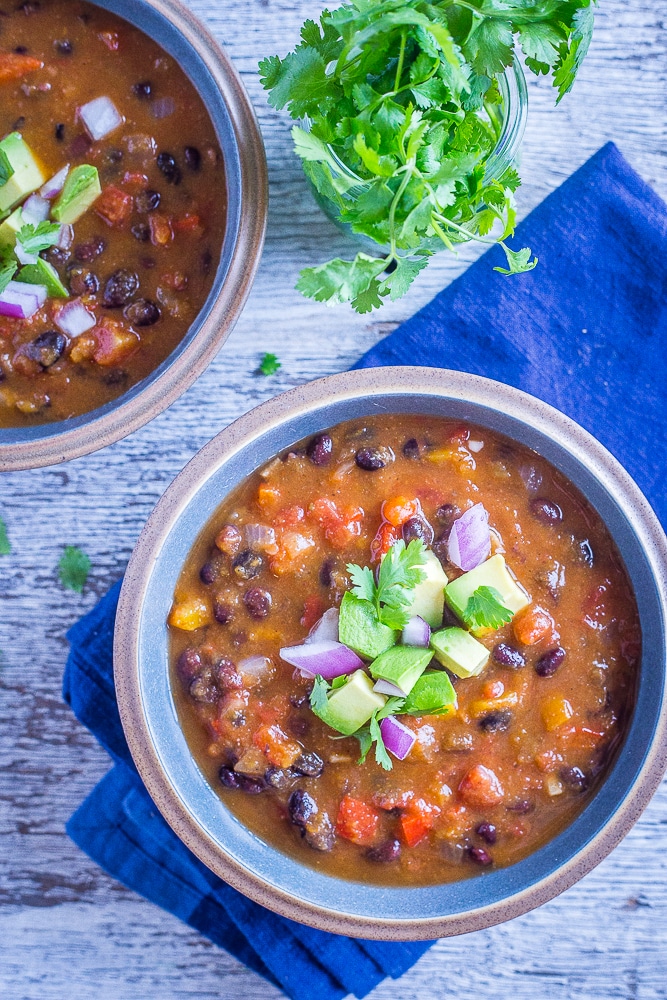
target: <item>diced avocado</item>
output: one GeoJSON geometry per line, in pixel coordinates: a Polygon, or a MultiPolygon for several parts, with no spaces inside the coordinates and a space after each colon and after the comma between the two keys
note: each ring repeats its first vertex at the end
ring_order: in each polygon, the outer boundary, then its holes
{"type": "Polygon", "coordinates": [[[48,295],[52,297],[61,298],[69,298],[69,293],[62,283],[57,272],[53,266],[42,258],[38,258],[36,263],[24,266],[16,277],[17,281],[32,284],[44,285],[47,289],[48,295]]]}
{"type": "Polygon", "coordinates": [[[410,646],[394,646],[384,652],[370,664],[370,671],[373,678],[386,680],[395,685],[407,696],[433,657],[433,652],[429,649],[410,646]]]}
{"type": "Polygon", "coordinates": [[[426,561],[420,568],[426,573],[425,578],[412,590],[410,607],[405,610],[412,616],[420,616],[433,628],[439,628],[442,623],[444,604],[444,591],[448,583],[448,579],[436,555],[429,550],[425,555],[426,561]]]}
{"type": "Polygon", "coordinates": [[[18,232],[24,224],[21,207],[17,207],[0,226],[0,248],[5,247],[9,247],[13,248],[16,242],[16,237],[18,232]]]}
{"type": "Polygon", "coordinates": [[[339,641],[353,650],[359,655],[372,660],[396,643],[397,633],[387,626],[378,621],[374,607],[371,602],[358,598],[349,591],[344,594],[340,607],[339,618],[339,641]]]}
{"type": "Polygon", "coordinates": [[[458,677],[465,678],[478,675],[482,671],[489,659],[489,652],[486,647],[465,630],[457,627],[451,627],[432,634],[431,639],[431,645],[436,659],[458,677]]]}
{"type": "Polygon", "coordinates": [[[429,715],[444,715],[453,712],[457,706],[457,697],[449,677],[445,671],[439,670],[427,670],[417,681],[404,703],[401,714],[409,714],[414,716],[429,715]]]}
{"type": "Polygon", "coordinates": [[[386,698],[373,690],[373,683],[364,670],[360,669],[351,675],[344,685],[335,689],[328,697],[327,706],[317,713],[327,725],[344,735],[351,735],[362,726],[369,721],[374,712],[384,706],[386,698]]]}
{"type": "Polygon", "coordinates": [[[13,132],[0,141],[0,149],[8,162],[13,172],[9,178],[0,188],[0,213],[12,208],[40,187],[45,182],[46,177],[30,149],[18,132],[13,132]]]}
{"type": "MultiPolygon", "coordinates": [[[[500,594],[502,605],[515,614],[530,603],[530,598],[518,585],[509,573],[503,555],[497,554],[452,582],[445,588],[445,599],[448,605],[459,617],[463,618],[469,599],[478,587],[485,586],[493,588],[500,594]]],[[[479,634],[487,630],[473,629],[474,634],[479,634]]]]}
{"type": "Polygon", "coordinates": [[[51,213],[53,219],[64,224],[73,224],[89,209],[101,193],[101,189],[97,168],[84,164],[74,168],[68,175],[61,193],[53,207],[51,213]]]}

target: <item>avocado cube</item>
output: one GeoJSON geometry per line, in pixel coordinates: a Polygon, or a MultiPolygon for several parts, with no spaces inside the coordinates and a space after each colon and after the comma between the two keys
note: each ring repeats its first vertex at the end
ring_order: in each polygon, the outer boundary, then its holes
{"type": "Polygon", "coordinates": [[[11,209],[40,187],[45,182],[46,177],[30,149],[18,132],[13,132],[0,141],[0,150],[5,156],[13,172],[7,181],[0,188],[0,212],[11,209]]]}
{"type": "Polygon", "coordinates": [[[384,652],[371,663],[369,668],[372,676],[377,679],[385,680],[397,686],[407,696],[434,656],[432,650],[420,647],[404,646],[394,646],[384,652]]]}
{"type": "Polygon", "coordinates": [[[48,295],[57,298],[69,298],[69,293],[62,283],[56,270],[51,264],[39,257],[35,263],[23,267],[16,278],[17,281],[30,284],[43,285],[47,288],[48,295]]]}
{"type": "Polygon", "coordinates": [[[486,647],[465,630],[457,627],[449,627],[431,635],[431,645],[436,659],[458,677],[465,678],[478,675],[486,665],[489,659],[489,652],[486,647]]]}
{"type": "Polygon", "coordinates": [[[407,698],[401,710],[401,714],[409,714],[414,716],[431,715],[444,715],[449,714],[457,708],[457,696],[447,673],[442,670],[427,670],[417,681],[407,698]]]}
{"type": "MultiPolygon", "coordinates": [[[[485,562],[448,584],[445,590],[445,599],[450,608],[463,619],[469,599],[479,587],[486,586],[495,589],[500,594],[502,605],[515,614],[530,603],[530,598],[511,576],[506,566],[504,558],[501,554],[496,554],[485,562]]],[[[473,634],[482,634],[486,629],[473,629],[473,634]]]]}
{"type": "Polygon", "coordinates": [[[397,632],[378,621],[376,612],[371,602],[358,598],[350,592],[346,592],[341,602],[339,616],[339,641],[363,657],[372,660],[396,643],[397,632]]]}
{"type": "Polygon", "coordinates": [[[333,690],[328,698],[327,705],[318,714],[327,725],[344,735],[351,735],[368,722],[374,713],[384,706],[387,698],[373,690],[373,683],[364,670],[360,669],[352,674],[344,685],[333,690]]]}
{"type": "Polygon", "coordinates": [[[64,224],[73,224],[86,212],[101,194],[101,189],[97,168],[84,164],[74,168],[68,175],[61,193],[53,207],[51,213],[53,219],[64,224]]]}
{"type": "Polygon", "coordinates": [[[425,577],[414,589],[411,594],[411,603],[406,610],[411,616],[420,616],[433,628],[439,628],[442,624],[444,605],[444,592],[449,580],[438,558],[433,552],[429,551],[426,555],[426,561],[420,568],[426,573],[425,577]]]}
{"type": "Polygon", "coordinates": [[[17,207],[0,226],[0,248],[10,247],[13,249],[16,243],[17,234],[24,224],[21,207],[17,207]]]}

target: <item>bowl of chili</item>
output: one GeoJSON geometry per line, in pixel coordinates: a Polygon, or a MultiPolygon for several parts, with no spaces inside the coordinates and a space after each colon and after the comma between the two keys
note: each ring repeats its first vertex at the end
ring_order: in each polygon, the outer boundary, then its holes
{"type": "Polygon", "coordinates": [[[3,18],[3,51],[0,56],[0,469],[32,468],[71,459],[110,444],[146,423],[178,397],[199,376],[228,336],[246,300],[261,256],[267,213],[267,176],[264,149],[252,107],[234,66],[206,28],[177,0],[107,0],[101,2],[48,0],[22,4],[3,18]]]}
{"type": "Polygon", "coordinates": [[[509,386],[460,372],[407,367],[348,372],[299,387],[255,408],[214,438],[179,475],[150,516],[127,568],[116,621],[114,664],[121,718],[134,760],[159,810],[191,850],[216,873],[260,904],[320,929],[381,939],[426,939],[476,930],[517,916],[562,892],[603,859],[630,829],[656,789],[667,766],[666,659],[667,540],[645,497],[616,460],[586,431],[547,404],[509,386]],[[381,595],[384,563],[421,547],[435,555],[438,609],[422,591],[417,614],[353,632],[363,603],[350,578],[383,613],[393,602],[381,595]],[[354,688],[374,704],[392,771],[384,771],[378,750],[362,764],[350,757],[349,734],[360,736],[339,695],[354,688]],[[465,714],[433,721],[414,700],[419,672],[465,714]],[[304,580],[313,572],[330,597],[310,616],[292,607],[304,580]],[[467,593],[506,606],[497,622],[471,616],[467,593]],[[587,793],[555,822],[539,819],[562,792],[587,793]],[[581,722],[577,699],[604,675],[618,679],[599,689],[581,722]],[[572,738],[582,753],[602,739],[606,753],[574,758],[564,749],[572,738]],[[413,805],[428,798],[432,829],[415,831],[424,818],[413,805]],[[308,552],[334,560],[325,579],[318,561],[308,570],[308,552]],[[335,554],[377,568],[371,573],[335,563],[335,554]],[[431,759],[422,721],[437,736],[431,759]],[[209,726],[206,737],[195,737],[194,718],[209,726]],[[492,585],[469,591],[480,571],[492,585]],[[337,637],[329,635],[333,607],[338,609],[337,637]],[[312,493],[315,483],[342,516],[312,493]],[[285,559],[298,559],[294,576],[285,575],[285,559]],[[336,814],[324,822],[337,783],[336,814]],[[512,851],[512,838],[525,838],[525,850],[512,851]],[[593,648],[607,641],[606,662],[593,648]],[[328,785],[319,766],[327,753],[328,785]],[[272,508],[282,483],[285,501],[272,508]],[[290,695],[275,686],[290,679],[290,695]],[[240,738],[250,717],[252,736],[240,738]],[[464,816],[464,832],[451,829],[464,816]]]}

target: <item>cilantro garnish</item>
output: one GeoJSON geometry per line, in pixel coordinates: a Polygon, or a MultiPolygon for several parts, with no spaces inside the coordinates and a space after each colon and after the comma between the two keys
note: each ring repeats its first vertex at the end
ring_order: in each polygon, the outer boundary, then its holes
{"type": "Polygon", "coordinates": [[[317,675],[310,695],[310,704],[311,708],[315,714],[321,717],[321,713],[325,710],[328,702],[327,693],[329,689],[329,684],[325,681],[321,675],[317,675]]]}
{"type": "Polygon", "coordinates": [[[66,546],[58,564],[59,578],[62,585],[66,588],[81,594],[86,583],[91,564],[91,561],[87,554],[77,547],[78,546],[66,546]]]}
{"type": "Polygon", "coordinates": [[[4,150],[0,149],[0,186],[4,186],[15,172],[4,150]]]}
{"type": "Polygon", "coordinates": [[[352,260],[335,259],[301,271],[297,287],[304,295],[328,304],[348,302],[360,313],[402,296],[436,251],[473,240],[503,246],[508,266],[495,269],[508,276],[532,270],[538,264],[528,248],[510,249],[504,242],[515,230],[513,194],[521,182],[513,167],[498,178],[487,170],[487,162],[497,143],[503,119],[502,100],[496,77],[513,64],[515,43],[522,47],[528,68],[536,74],[551,74],[560,100],[571,87],[589,45],[593,26],[593,0],[435,0],[354,0],[303,24],[300,44],[283,59],[273,55],[260,63],[261,78],[273,108],[286,108],[293,119],[307,121],[309,131],[296,125],[292,131],[295,150],[311,183],[352,231],[377,243],[377,254],[360,253],[352,260]]]}
{"type": "Polygon", "coordinates": [[[61,228],[60,224],[42,221],[37,224],[25,224],[17,233],[17,240],[27,254],[38,254],[57,243],[61,228]]]}
{"type": "Polygon", "coordinates": [[[464,621],[469,628],[482,628],[497,629],[501,627],[512,619],[513,613],[502,604],[502,596],[495,588],[487,586],[479,586],[468,600],[465,610],[462,616],[464,621]]]}
{"type": "Polygon", "coordinates": [[[379,621],[393,629],[402,629],[410,618],[409,613],[404,609],[410,605],[412,591],[425,577],[423,566],[426,561],[426,547],[420,539],[413,539],[406,548],[404,540],[399,540],[390,548],[380,564],[377,582],[371,569],[348,563],[347,568],[353,583],[352,592],[356,597],[370,602],[374,606],[379,621]]]}
{"type": "Polygon", "coordinates": [[[6,524],[2,517],[0,517],[0,555],[7,555],[11,553],[12,547],[8,536],[6,524]]]}
{"type": "Polygon", "coordinates": [[[282,366],[276,355],[271,353],[265,353],[259,366],[258,370],[262,375],[267,376],[275,374],[282,366]]]}
{"type": "Polygon", "coordinates": [[[385,770],[392,770],[393,764],[384,743],[379,723],[383,719],[391,715],[400,714],[405,699],[390,697],[382,708],[376,711],[371,718],[368,725],[363,727],[352,735],[358,740],[360,747],[360,756],[357,763],[361,764],[365,763],[368,753],[375,743],[375,761],[385,770]]]}
{"type": "Polygon", "coordinates": [[[0,258],[0,293],[2,293],[12,279],[17,270],[18,266],[15,261],[5,261],[0,258]]]}

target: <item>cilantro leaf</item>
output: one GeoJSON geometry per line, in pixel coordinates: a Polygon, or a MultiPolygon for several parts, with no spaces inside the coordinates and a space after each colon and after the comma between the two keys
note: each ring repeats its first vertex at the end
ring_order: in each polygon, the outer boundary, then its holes
{"type": "Polygon", "coordinates": [[[572,87],[576,76],[587,53],[592,37],[594,22],[594,15],[590,0],[587,0],[586,6],[574,13],[572,21],[572,32],[570,42],[562,47],[560,62],[554,74],[554,85],[558,87],[558,94],[557,103],[572,87]]]}
{"type": "Polygon", "coordinates": [[[379,294],[388,294],[389,298],[393,301],[403,296],[414,279],[427,265],[429,257],[421,257],[412,259],[401,257],[396,260],[396,267],[379,284],[379,294]]]}
{"type": "Polygon", "coordinates": [[[349,574],[353,584],[351,590],[354,596],[360,599],[375,603],[377,588],[372,570],[368,567],[362,567],[355,564],[348,564],[346,568],[349,574]]]}
{"type": "Polygon", "coordinates": [[[508,264],[508,268],[494,267],[494,270],[505,275],[524,273],[533,269],[538,263],[537,256],[530,260],[531,254],[530,248],[523,248],[518,251],[514,251],[501,242],[501,245],[507,258],[508,264]]]}
{"type": "Polygon", "coordinates": [[[59,578],[62,586],[81,594],[87,579],[91,564],[90,558],[78,546],[66,546],[58,564],[59,578]]]}
{"type": "Polygon", "coordinates": [[[403,610],[410,604],[411,592],[426,576],[422,567],[426,561],[426,547],[421,539],[413,539],[406,548],[405,543],[402,539],[392,545],[381,562],[378,577],[376,604],[380,621],[392,628],[402,628],[410,616],[403,610]]]}
{"type": "Polygon", "coordinates": [[[12,279],[18,268],[16,261],[7,261],[6,263],[0,260],[0,293],[2,293],[12,279]]]}
{"type": "Polygon", "coordinates": [[[259,373],[265,376],[269,376],[275,374],[282,366],[276,355],[271,353],[265,353],[258,368],[259,373]]]}
{"type": "Polygon", "coordinates": [[[319,673],[315,678],[314,684],[310,696],[310,704],[311,708],[315,714],[321,717],[321,713],[326,709],[328,702],[327,693],[329,689],[329,685],[319,673]]]}
{"type": "Polygon", "coordinates": [[[353,735],[358,740],[360,747],[360,756],[357,762],[360,765],[365,763],[368,753],[371,748],[373,741],[369,727],[363,727],[355,732],[353,735]]]}
{"type": "Polygon", "coordinates": [[[296,286],[297,290],[317,301],[322,301],[329,305],[352,301],[368,290],[373,281],[387,266],[386,260],[373,258],[362,252],[357,254],[353,261],[346,261],[339,258],[332,260],[325,264],[301,270],[296,286]]]}
{"type": "Polygon", "coordinates": [[[475,23],[464,45],[463,50],[477,73],[491,78],[512,64],[513,58],[513,35],[512,26],[509,21],[486,18],[478,18],[474,16],[475,23]]]}
{"type": "Polygon", "coordinates": [[[60,224],[42,221],[37,224],[24,224],[17,234],[17,240],[27,254],[38,254],[57,243],[61,228],[60,224]]]}
{"type": "Polygon", "coordinates": [[[15,172],[4,150],[0,149],[0,186],[5,185],[15,172]]]}
{"type": "Polygon", "coordinates": [[[11,553],[12,547],[8,536],[6,523],[2,517],[0,517],[0,555],[7,555],[11,553]]]}
{"type": "Polygon", "coordinates": [[[468,600],[465,610],[462,616],[464,621],[469,628],[496,629],[501,627],[512,619],[514,613],[502,604],[502,596],[494,587],[480,586],[474,592],[468,600]]]}
{"type": "Polygon", "coordinates": [[[377,763],[386,771],[392,770],[393,766],[391,759],[385,747],[378,719],[377,711],[371,718],[369,725],[369,730],[371,739],[375,744],[375,758],[377,763]]]}

